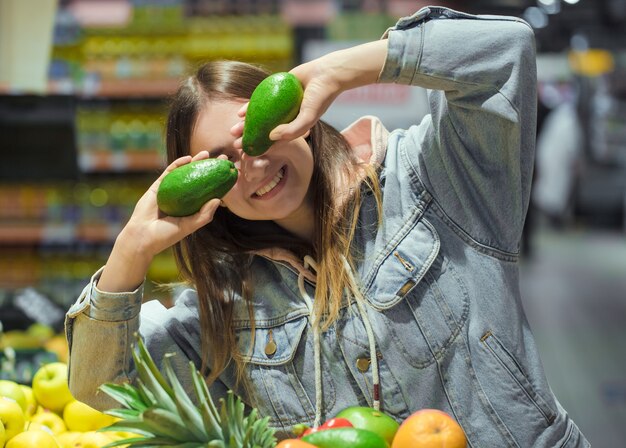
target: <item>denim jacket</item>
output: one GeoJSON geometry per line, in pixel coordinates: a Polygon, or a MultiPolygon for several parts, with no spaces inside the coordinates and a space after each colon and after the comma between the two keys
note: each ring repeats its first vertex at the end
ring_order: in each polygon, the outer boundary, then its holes
{"type": "MultiPolygon", "coordinates": [[[[293,257],[280,251],[269,251],[253,256],[254,330],[246,306],[235,306],[234,321],[241,352],[246,358],[252,391],[237,390],[232,369],[227,369],[210,388],[215,399],[233,387],[250,406],[255,406],[285,436],[295,423],[313,423],[317,410],[327,419],[350,405],[374,405],[374,360],[382,410],[400,421],[421,408],[438,408],[451,414],[463,427],[471,447],[577,447],[590,446],[554,396],[545,378],[536,345],[523,311],[518,284],[518,246],[528,203],[533,164],[536,117],[536,74],[533,30],[523,21],[513,17],[473,16],[434,6],[401,19],[382,36],[388,40],[388,55],[379,80],[428,88],[430,114],[411,128],[387,133],[378,121],[369,117],[354,126],[348,140],[370,150],[373,163],[380,163],[384,221],[378,226],[375,199],[365,194],[355,243],[358,256],[355,272],[364,301],[343,307],[338,322],[314,341],[308,297],[314,297],[315,276],[293,257]],[[316,384],[316,354],[321,368],[321,384],[316,384]]],[[[142,289],[126,293],[106,294],[96,288],[97,273],[67,314],[66,329],[71,351],[69,384],[75,397],[101,409],[115,404],[95,389],[104,382],[132,381],[134,374],[130,352],[134,332],[139,331],[158,363],[169,352],[181,379],[190,391],[188,360],[200,365],[200,330],[196,292],[192,288],[182,292],[169,310],[156,301],[143,302],[142,289]]]]}

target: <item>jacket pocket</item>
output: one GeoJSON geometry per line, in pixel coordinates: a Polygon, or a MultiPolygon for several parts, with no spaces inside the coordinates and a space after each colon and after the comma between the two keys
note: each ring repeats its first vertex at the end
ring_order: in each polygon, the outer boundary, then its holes
{"type": "Polygon", "coordinates": [[[424,217],[420,217],[419,221],[411,226],[407,232],[395,241],[395,245],[388,247],[387,255],[376,269],[376,275],[366,293],[366,298],[374,308],[380,312],[378,326],[385,329],[385,333],[393,340],[396,352],[402,354],[408,363],[415,368],[424,368],[433,363],[440,357],[458,335],[467,318],[469,306],[468,296],[462,279],[440,251],[441,242],[435,227],[424,217]]]}
{"type": "MultiPolygon", "coordinates": [[[[552,424],[556,418],[556,414],[553,410],[532,385],[520,364],[514,356],[492,332],[489,331],[481,337],[481,341],[504,371],[507,376],[512,382],[512,387],[521,392],[526,399],[525,401],[535,408],[540,414],[548,425],[552,424]]],[[[501,403],[506,406],[512,403],[501,403]]],[[[503,377],[502,381],[507,381],[503,377]]]]}
{"type": "MultiPolygon", "coordinates": [[[[258,395],[250,397],[253,405],[258,408],[262,416],[270,418],[270,424],[282,432],[289,431],[294,424],[313,421],[315,414],[315,379],[312,343],[307,339],[308,316],[299,316],[286,321],[250,328],[240,328],[236,330],[240,352],[247,365],[247,374],[252,386],[249,392],[258,395]]],[[[328,375],[324,375],[323,383],[324,405],[329,408],[335,403],[334,383],[328,375]]],[[[323,362],[322,371],[327,373],[328,369],[323,362]]]]}

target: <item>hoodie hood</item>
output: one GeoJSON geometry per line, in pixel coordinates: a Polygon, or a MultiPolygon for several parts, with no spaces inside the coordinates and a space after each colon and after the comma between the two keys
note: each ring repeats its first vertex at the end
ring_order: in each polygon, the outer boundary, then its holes
{"type": "MultiPolygon", "coordinates": [[[[348,142],[357,157],[364,162],[376,166],[382,165],[386,154],[388,131],[377,117],[373,116],[364,116],[359,119],[350,125],[341,132],[348,142]]],[[[262,256],[277,262],[285,263],[289,265],[308,280],[314,283],[316,282],[316,277],[315,273],[304,267],[302,260],[297,257],[294,253],[288,250],[280,248],[272,248],[270,249],[264,249],[253,252],[256,255],[262,256]]]]}

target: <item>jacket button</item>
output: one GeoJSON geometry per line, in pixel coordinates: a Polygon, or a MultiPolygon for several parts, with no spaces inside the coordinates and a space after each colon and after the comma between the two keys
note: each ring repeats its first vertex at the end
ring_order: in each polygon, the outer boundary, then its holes
{"type": "Polygon", "coordinates": [[[356,362],[356,367],[357,367],[359,371],[364,372],[368,371],[370,366],[371,362],[369,358],[358,358],[356,362]]]}
{"type": "Polygon", "coordinates": [[[272,340],[268,342],[265,347],[265,353],[268,357],[273,355],[275,354],[277,350],[277,346],[275,342],[272,340]]]}

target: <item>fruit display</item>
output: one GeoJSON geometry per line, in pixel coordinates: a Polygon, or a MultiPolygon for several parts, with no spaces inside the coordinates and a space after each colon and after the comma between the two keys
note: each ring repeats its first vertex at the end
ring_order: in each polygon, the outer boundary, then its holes
{"type": "Polygon", "coordinates": [[[220,159],[204,159],[191,162],[176,168],[167,174],[160,183],[157,194],[157,203],[161,211],[170,216],[178,217],[191,215],[199,211],[203,204],[212,199],[222,197],[235,185],[238,175],[238,171],[232,161],[220,159]]]}
{"type": "Polygon", "coordinates": [[[67,384],[67,364],[60,362],[53,362],[42,366],[36,371],[31,385],[19,384],[9,380],[2,380],[0,390],[0,448],[90,448],[101,447],[127,437],[126,433],[97,431],[114,423],[117,419],[94,409],[72,397],[67,384]]]}
{"type": "MultiPolygon", "coordinates": [[[[240,448],[465,448],[467,443],[462,427],[448,414],[437,409],[421,409],[400,423],[382,411],[364,406],[347,407],[315,429],[302,424],[294,426],[293,438],[278,441],[267,417],[261,418],[255,408],[246,415],[242,401],[231,392],[216,405],[203,378],[191,361],[189,366],[195,392],[193,398],[186,394],[166,355],[161,372],[138,336],[133,355],[138,375],[137,384],[102,384],[99,389],[120,404],[121,408],[101,412],[75,399],[68,390],[67,362],[58,361],[45,363],[37,369],[28,385],[5,379],[0,381],[0,448],[97,448],[162,446],[240,448]]],[[[58,352],[66,360],[66,345],[58,352]]],[[[30,333],[45,333],[40,328],[30,333]]],[[[48,340],[60,337],[51,333],[48,340]]]]}
{"type": "Polygon", "coordinates": [[[195,394],[193,399],[187,395],[175,374],[168,357],[163,362],[164,374],[160,372],[141,340],[138,336],[133,356],[138,375],[137,385],[123,384],[104,384],[99,388],[123,406],[119,409],[112,409],[104,413],[120,419],[102,430],[120,433],[136,433],[134,437],[117,440],[111,447],[125,444],[129,447],[162,446],[242,448],[466,448],[467,442],[462,429],[451,416],[440,410],[426,409],[415,412],[400,424],[381,411],[366,407],[354,406],[346,409],[316,428],[310,428],[305,425],[296,425],[294,438],[277,442],[272,428],[268,426],[268,418],[260,418],[255,408],[246,417],[243,403],[231,392],[220,400],[219,411],[211,397],[207,385],[193,363],[189,363],[195,394]]]}
{"type": "Polygon", "coordinates": [[[269,137],[270,132],[278,125],[291,122],[298,114],[303,97],[303,88],[299,80],[293,74],[285,72],[278,72],[267,77],[256,87],[251,96],[247,109],[242,139],[243,151],[252,156],[258,156],[266,152],[274,142],[269,137]]]}

